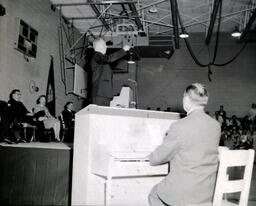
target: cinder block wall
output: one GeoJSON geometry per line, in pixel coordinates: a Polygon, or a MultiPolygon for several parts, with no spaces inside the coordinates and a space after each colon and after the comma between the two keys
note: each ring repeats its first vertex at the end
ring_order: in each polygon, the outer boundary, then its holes
{"type": "MultiPolygon", "coordinates": [[[[165,110],[168,106],[177,111],[182,111],[182,97],[185,87],[194,82],[200,82],[206,85],[210,93],[210,98],[207,110],[213,115],[218,108],[222,104],[227,112],[228,117],[233,114],[242,116],[247,114],[252,102],[256,102],[256,43],[249,43],[245,49],[235,61],[223,67],[218,67],[212,66],[212,83],[208,79],[207,68],[202,68],[196,65],[182,41],[180,41],[181,45],[180,49],[176,50],[170,60],[164,59],[143,59],[139,62],[138,75],[139,103],[139,108],[145,108],[150,107],[154,109],[161,106],[161,110],[165,110]]],[[[230,38],[230,34],[222,34],[216,62],[223,63],[231,59],[237,52],[241,48],[243,44],[237,44],[235,40],[230,38]]],[[[197,35],[189,39],[197,57],[203,63],[209,62],[208,48],[203,44],[204,36],[197,35]]],[[[213,56],[213,51],[214,45],[210,45],[210,55],[213,56]]]]}
{"type": "MultiPolygon", "coordinates": [[[[64,92],[64,86],[61,79],[59,56],[58,30],[59,13],[57,9],[55,12],[51,10],[51,4],[49,0],[2,0],[1,3],[6,9],[6,15],[0,17],[0,99],[8,101],[8,96],[11,90],[15,88],[21,89],[22,93],[22,101],[28,109],[32,109],[36,102],[36,100],[40,94],[45,94],[46,90],[48,75],[50,64],[50,54],[54,57],[55,89],[56,89],[56,116],[62,111],[64,104],[68,101],[74,101],[75,110],[80,110],[83,104],[83,99],[79,99],[73,95],[66,96],[64,92]],[[18,33],[15,21],[16,17],[20,18],[38,31],[38,44],[37,57],[33,60],[26,61],[23,54],[15,49],[14,43],[18,37],[18,33]],[[29,84],[30,80],[34,80],[39,87],[40,91],[36,93],[30,93],[29,88],[29,84]]],[[[74,77],[68,76],[69,82],[74,77]]]]}

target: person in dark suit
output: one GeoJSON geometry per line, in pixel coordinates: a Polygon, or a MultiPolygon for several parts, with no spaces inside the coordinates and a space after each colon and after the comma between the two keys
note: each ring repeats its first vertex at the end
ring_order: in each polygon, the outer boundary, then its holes
{"type": "Polygon", "coordinates": [[[23,103],[21,101],[21,92],[19,89],[16,89],[12,90],[9,96],[9,99],[6,110],[6,116],[5,130],[3,135],[7,137],[3,140],[8,143],[26,142],[23,139],[23,135],[22,133],[23,127],[22,123],[33,123],[33,114],[27,110],[23,103]]]}
{"type": "Polygon", "coordinates": [[[7,102],[0,100],[0,142],[2,142],[6,137],[6,131],[8,127],[7,126],[8,122],[7,115],[8,117],[7,112],[7,102]]]}
{"type": "Polygon", "coordinates": [[[62,116],[65,127],[70,128],[74,127],[75,116],[75,112],[73,110],[73,102],[70,101],[66,103],[64,107],[64,110],[62,112],[62,116]]]}
{"type": "Polygon", "coordinates": [[[109,64],[121,58],[126,55],[126,51],[130,50],[130,46],[126,45],[123,48],[116,52],[110,55],[105,55],[107,47],[105,41],[102,39],[97,39],[93,42],[93,46],[95,53],[91,61],[92,77],[92,103],[95,104],[103,106],[109,106],[110,102],[113,97],[113,83],[112,81],[113,77],[113,73],[109,64]]]}
{"type": "Polygon", "coordinates": [[[64,109],[61,114],[62,125],[63,133],[63,141],[68,142],[73,142],[74,137],[74,133],[75,117],[75,111],[73,111],[73,102],[70,101],[65,104],[64,109]]]}
{"type": "Polygon", "coordinates": [[[151,206],[162,206],[166,205],[179,206],[183,206],[191,204],[195,204],[195,205],[212,201],[215,185],[218,162],[218,149],[221,133],[221,129],[219,123],[204,112],[204,108],[208,101],[208,93],[206,89],[202,84],[194,83],[186,88],[183,98],[183,105],[184,109],[187,113],[187,117],[179,120],[172,124],[163,140],[162,144],[157,147],[148,157],[150,161],[151,166],[159,165],[165,163],[170,163],[170,173],[158,184],[154,186],[149,195],[148,199],[151,206]]]}

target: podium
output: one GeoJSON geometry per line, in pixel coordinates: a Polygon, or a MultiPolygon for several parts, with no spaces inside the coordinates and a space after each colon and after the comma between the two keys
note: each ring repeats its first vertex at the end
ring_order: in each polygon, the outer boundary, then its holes
{"type": "Polygon", "coordinates": [[[168,171],[168,166],[164,165],[153,167],[150,166],[146,156],[160,144],[166,132],[172,123],[179,119],[179,114],[144,110],[105,107],[93,105],[91,105],[76,113],[76,117],[74,144],[73,165],[72,190],[72,196],[71,201],[72,205],[98,205],[148,205],[147,200],[147,196],[154,185],[161,181],[168,171]]]}

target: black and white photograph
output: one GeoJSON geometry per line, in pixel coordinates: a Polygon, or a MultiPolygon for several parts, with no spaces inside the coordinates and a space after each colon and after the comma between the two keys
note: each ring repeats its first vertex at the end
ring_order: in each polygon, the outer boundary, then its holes
{"type": "Polygon", "coordinates": [[[256,160],[255,156],[256,142],[256,0],[0,0],[0,206],[256,206],[256,160]]]}

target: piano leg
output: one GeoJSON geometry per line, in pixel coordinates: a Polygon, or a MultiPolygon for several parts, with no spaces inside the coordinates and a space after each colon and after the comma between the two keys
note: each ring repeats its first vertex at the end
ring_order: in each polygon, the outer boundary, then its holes
{"type": "Polygon", "coordinates": [[[112,158],[111,157],[109,162],[108,169],[108,173],[106,181],[106,197],[105,206],[110,206],[111,204],[111,194],[112,190],[111,192],[112,186],[112,170],[114,163],[114,159],[112,158]]]}

